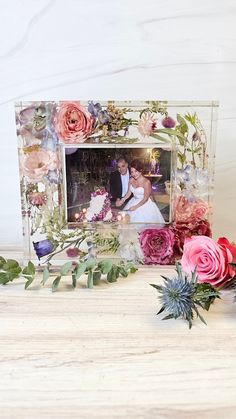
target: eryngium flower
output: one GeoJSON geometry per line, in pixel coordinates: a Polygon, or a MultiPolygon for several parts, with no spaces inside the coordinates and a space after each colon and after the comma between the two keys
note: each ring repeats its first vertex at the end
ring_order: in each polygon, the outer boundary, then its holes
{"type": "Polygon", "coordinates": [[[197,284],[196,268],[192,274],[191,278],[184,274],[180,264],[176,263],[177,276],[173,278],[162,277],[164,278],[164,285],[159,285],[151,284],[160,294],[159,299],[162,304],[161,308],[157,314],[159,314],[165,310],[168,314],[162,320],[172,319],[172,318],[176,319],[180,317],[188,321],[189,327],[190,329],[192,326],[192,321],[195,313],[197,317],[199,317],[202,322],[206,324],[205,320],[200,314],[197,307],[198,306],[206,310],[209,310],[210,305],[214,302],[215,298],[219,298],[219,292],[213,288],[210,284],[197,284]]]}
{"type": "Polygon", "coordinates": [[[185,318],[191,317],[191,312],[194,306],[192,299],[194,292],[194,287],[185,277],[184,279],[176,277],[172,279],[168,278],[165,279],[165,285],[160,287],[159,291],[161,295],[159,298],[165,310],[175,318],[182,316],[185,318]]]}

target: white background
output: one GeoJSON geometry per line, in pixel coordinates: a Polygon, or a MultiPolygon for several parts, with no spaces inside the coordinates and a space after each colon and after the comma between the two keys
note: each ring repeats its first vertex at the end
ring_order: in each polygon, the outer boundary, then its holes
{"type": "Polygon", "coordinates": [[[217,100],[220,102],[217,142],[214,211],[214,236],[225,235],[232,239],[236,240],[235,210],[236,206],[236,105],[236,1],[230,0],[126,0],[0,0],[0,191],[0,246],[22,246],[18,167],[14,118],[14,100],[105,99],[217,100]]]}

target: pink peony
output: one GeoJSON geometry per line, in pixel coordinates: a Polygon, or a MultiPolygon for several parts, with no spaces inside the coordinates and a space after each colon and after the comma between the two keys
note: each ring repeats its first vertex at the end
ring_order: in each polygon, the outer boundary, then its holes
{"type": "Polygon", "coordinates": [[[141,117],[138,124],[138,130],[142,136],[149,136],[155,130],[156,126],[156,120],[155,115],[154,115],[149,111],[145,112],[144,112],[141,117]]]}
{"type": "Polygon", "coordinates": [[[204,236],[193,236],[190,238],[186,238],[185,240],[181,262],[183,270],[189,275],[197,266],[198,283],[202,283],[207,282],[216,287],[222,286],[234,277],[235,273],[234,269],[229,265],[233,260],[233,255],[227,246],[218,244],[211,238],[204,236]]]}
{"type": "Polygon", "coordinates": [[[21,170],[22,174],[29,178],[33,182],[37,182],[41,180],[47,174],[49,170],[54,170],[59,167],[59,163],[58,158],[56,153],[42,149],[37,151],[33,151],[23,156],[21,163],[21,170]]]}
{"type": "Polygon", "coordinates": [[[173,263],[174,253],[173,248],[175,241],[175,236],[173,231],[167,227],[162,228],[154,228],[146,229],[140,233],[139,239],[140,243],[144,256],[144,264],[168,264],[173,263]]]}
{"type": "Polygon", "coordinates": [[[60,102],[60,106],[55,118],[55,128],[59,139],[65,143],[70,144],[80,143],[84,142],[87,136],[91,133],[94,123],[94,119],[88,111],[77,101],[73,102],[60,102]]]}

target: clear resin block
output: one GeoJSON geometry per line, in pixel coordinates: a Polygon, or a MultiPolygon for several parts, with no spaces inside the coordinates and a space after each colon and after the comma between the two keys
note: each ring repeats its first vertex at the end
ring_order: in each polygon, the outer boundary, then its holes
{"type": "Polygon", "coordinates": [[[215,143],[218,102],[116,101],[95,101],[64,101],[18,102],[15,107],[19,157],[25,260],[38,260],[43,263],[57,264],[69,259],[89,257],[118,258],[148,265],[170,265],[181,257],[184,240],[191,235],[211,235],[212,197],[213,198],[215,143]]]}

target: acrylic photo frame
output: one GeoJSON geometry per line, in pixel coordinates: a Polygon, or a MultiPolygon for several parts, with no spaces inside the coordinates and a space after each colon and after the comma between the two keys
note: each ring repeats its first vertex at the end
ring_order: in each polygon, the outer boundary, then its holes
{"type": "MultiPolygon", "coordinates": [[[[149,265],[166,265],[174,263],[181,255],[185,238],[194,234],[211,235],[212,198],[213,194],[214,177],[215,140],[218,102],[210,102],[124,101],[64,101],[58,102],[50,101],[16,102],[16,120],[20,169],[20,177],[25,260],[49,261],[56,264],[71,257],[84,257],[90,253],[113,258],[119,258],[149,265]],[[146,150],[146,156],[152,150],[167,150],[171,153],[170,178],[163,181],[164,195],[169,193],[170,218],[165,224],[156,222],[131,223],[118,218],[102,221],[109,210],[109,191],[98,189],[94,196],[100,195],[98,200],[101,206],[102,195],[107,194],[105,213],[100,213],[100,217],[88,221],[85,216],[90,204],[78,211],[79,218],[72,222],[68,220],[67,207],[67,176],[66,149],[72,154],[81,149],[114,150],[118,151],[135,149],[146,150]]],[[[150,172],[154,170],[153,176],[157,176],[158,159],[154,161],[150,153],[150,172]]]]}

